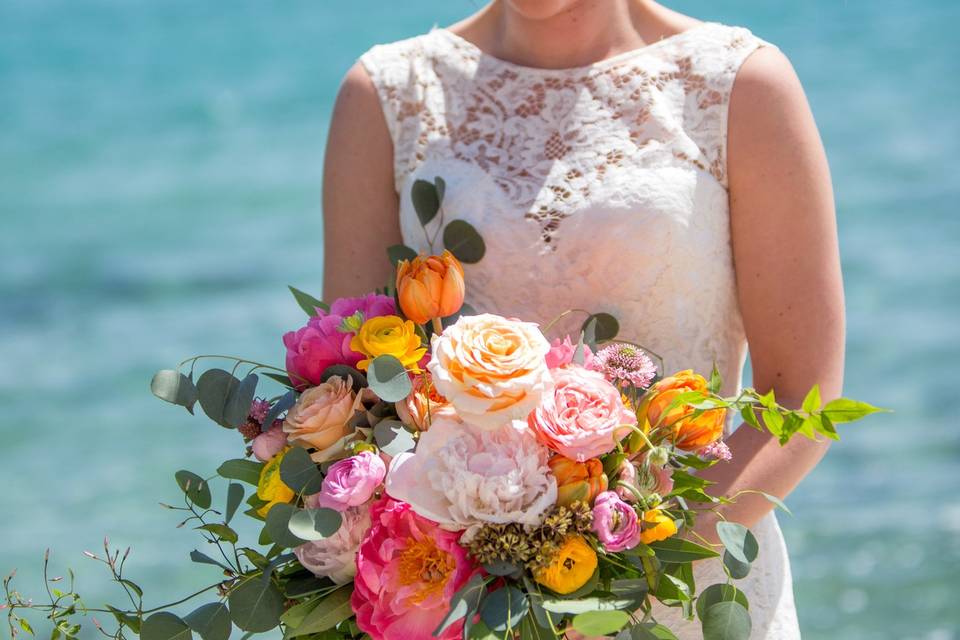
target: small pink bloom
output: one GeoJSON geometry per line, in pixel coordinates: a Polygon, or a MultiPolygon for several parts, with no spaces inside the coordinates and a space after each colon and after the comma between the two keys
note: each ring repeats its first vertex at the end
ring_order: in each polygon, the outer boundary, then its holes
{"type": "Polygon", "coordinates": [[[649,386],[657,374],[657,367],[646,353],[636,346],[625,343],[612,343],[600,349],[597,353],[590,368],[601,372],[612,382],[618,383],[625,387],[631,384],[638,388],[643,389],[649,386]]]}
{"type": "Polygon", "coordinates": [[[610,552],[617,552],[632,548],[639,544],[641,531],[636,512],[632,506],[622,501],[616,493],[611,491],[599,493],[595,501],[593,509],[593,528],[605,549],[610,552]]]}
{"type": "Polygon", "coordinates": [[[580,462],[608,453],[614,449],[618,440],[625,436],[637,422],[636,415],[623,404],[620,391],[604,378],[602,374],[577,365],[568,365],[552,371],[554,382],[554,389],[542,398],[540,405],[528,415],[528,425],[542,443],[554,451],[566,457],[580,462]]]}
{"type": "MultiPolygon", "coordinates": [[[[301,564],[314,575],[330,578],[334,583],[345,584],[353,578],[356,572],[356,553],[371,524],[369,506],[351,507],[342,513],[342,523],[336,533],[324,539],[305,543],[294,548],[293,552],[301,564]]],[[[305,503],[308,508],[315,508],[319,506],[316,499],[317,494],[305,497],[305,503]]]]}
{"type": "MultiPolygon", "coordinates": [[[[639,489],[637,482],[638,477],[636,468],[632,462],[628,460],[624,460],[621,464],[617,478],[618,483],[623,483],[639,489]]],[[[628,489],[619,485],[615,490],[618,496],[624,501],[632,503],[637,501],[636,495],[628,489]]]]}
{"type": "Polygon", "coordinates": [[[382,482],[386,474],[386,465],[379,455],[368,451],[363,451],[358,454],[339,461],[330,466],[324,479],[318,498],[318,505],[344,513],[348,508],[362,505],[368,501],[382,482]]]}
{"type": "MultiPolygon", "coordinates": [[[[566,335],[562,341],[558,338],[554,339],[546,356],[547,365],[549,369],[552,369],[572,363],[574,354],[576,350],[576,343],[573,343],[569,335],[566,335]]],[[[584,366],[591,368],[594,357],[589,347],[584,344],[584,366]]]]}
{"type": "Polygon", "coordinates": [[[731,460],[733,456],[729,448],[724,441],[718,440],[703,448],[699,453],[704,457],[713,458],[725,462],[727,462],[731,460]]]}
{"type": "Polygon", "coordinates": [[[255,457],[262,462],[267,462],[279,453],[287,445],[287,437],[282,427],[282,422],[276,420],[273,425],[267,430],[255,437],[252,443],[252,449],[255,457]]]}
{"type": "Polygon", "coordinates": [[[672,491],[674,484],[672,477],[672,468],[668,465],[662,467],[650,464],[645,467],[644,475],[640,483],[640,489],[642,494],[647,495],[654,493],[664,496],[672,491]]]}

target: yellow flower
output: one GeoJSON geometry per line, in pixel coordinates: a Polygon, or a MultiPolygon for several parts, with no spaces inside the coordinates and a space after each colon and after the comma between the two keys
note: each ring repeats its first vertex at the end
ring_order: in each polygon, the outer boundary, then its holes
{"type": "Polygon", "coordinates": [[[570,594],[585,585],[593,575],[597,568],[598,562],[596,551],[580,536],[571,536],[557,552],[551,563],[545,567],[537,570],[534,576],[537,582],[562,595],[570,594]]]}
{"type": "Polygon", "coordinates": [[[368,357],[357,364],[359,369],[366,370],[373,359],[381,355],[393,355],[411,372],[420,374],[421,370],[417,364],[426,352],[413,322],[393,315],[372,317],[363,323],[356,335],[351,340],[350,349],[368,357]]]}
{"type": "Polygon", "coordinates": [[[677,533],[677,529],[674,520],[668,516],[664,514],[658,509],[655,509],[644,512],[642,524],[641,541],[645,544],[664,540],[672,536],[677,533]]]}
{"type": "Polygon", "coordinates": [[[295,492],[282,481],[280,474],[280,464],[290,447],[286,447],[263,466],[261,471],[257,488],[257,497],[268,503],[256,511],[261,517],[265,517],[271,508],[277,503],[288,503],[295,497],[295,492]]]}

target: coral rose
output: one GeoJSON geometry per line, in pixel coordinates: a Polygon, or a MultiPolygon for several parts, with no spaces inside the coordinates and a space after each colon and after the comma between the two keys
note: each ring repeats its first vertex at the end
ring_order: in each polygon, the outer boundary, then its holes
{"type": "Polygon", "coordinates": [[[542,395],[549,390],[551,378],[544,358],[551,347],[536,325],[491,314],[481,314],[473,316],[463,316],[432,339],[432,358],[428,367],[438,391],[449,400],[464,420],[485,428],[495,428],[515,419],[525,417],[540,401],[542,395]]]}
{"type": "Polygon", "coordinates": [[[463,269],[460,262],[446,249],[440,256],[416,256],[412,261],[402,260],[397,265],[396,285],[401,309],[407,318],[418,324],[423,324],[434,318],[442,318],[455,314],[463,305],[465,290],[463,269]]]}
{"type": "Polygon", "coordinates": [[[689,404],[682,404],[667,411],[675,398],[684,393],[695,391],[707,394],[707,382],[704,377],[688,369],[658,381],[645,396],[638,411],[641,418],[644,431],[658,427],[673,429],[673,442],[678,448],[688,451],[696,451],[714,442],[722,437],[727,410],[721,408],[704,411],[694,418],[695,408],[689,404]]]}
{"type": "Polygon", "coordinates": [[[353,392],[351,377],[331,376],[327,381],[304,391],[289,411],[283,424],[283,430],[287,435],[289,441],[304,447],[317,449],[317,453],[312,456],[316,461],[321,462],[331,459],[342,449],[342,445],[355,431],[349,422],[361,405],[361,396],[353,392]]]}
{"type": "MultiPolygon", "coordinates": [[[[344,584],[352,580],[356,573],[356,555],[360,545],[371,525],[370,510],[368,504],[348,509],[342,513],[342,524],[333,535],[320,540],[307,542],[294,548],[293,552],[299,561],[305,568],[318,577],[327,577],[337,584],[344,584]]],[[[305,507],[310,508],[318,508],[317,494],[305,497],[305,507]]]]}
{"type": "MultiPolygon", "coordinates": [[[[356,559],[357,569],[351,601],[359,629],[379,640],[432,640],[433,632],[448,612],[453,595],[467,582],[477,569],[458,542],[459,534],[438,528],[436,523],[417,515],[409,505],[389,498],[384,498],[372,504],[371,511],[372,526],[361,545],[356,559]]],[[[461,619],[439,635],[440,640],[455,640],[462,636],[463,623],[461,619]]]]}
{"type": "Polygon", "coordinates": [[[541,403],[528,417],[528,423],[531,429],[546,446],[564,456],[581,462],[608,453],[614,449],[618,441],[631,431],[630,427],[637,422],[636,415],[624,405],[620,391],[601,374],[576,365],[569,365],[553,370],[554,390],[542,399],[541,403]]]}
{"type": "Polygon", "coordinates": [[[580,536],[571,536],[561,547],[548,565],[533,572],[536,581],[559,594],[564,595],[572,593],[587,583],[596,571],[598,564],[598,560],[595,550],[580,536]]]}
{"type": "Polygon", "coordinates": [[[358,332],[350,341],[350,347],[367,357],[357,363],[360,370],[367,369],[371,361],[381,355],[390,355],[395,357],[411,372],[420,373],[419,362],[427,350],[422,344],[421,338],[411,320],[404,320],[396,315],[378,317],[365,321],[358,332]]]}
{"type": "Polygon", "coordinates": [[[425,372],[412,378],[412,391],[405,400],[395,403],[395,406],[398,416],[404,423],[421,431],[428,430],[433,416],[439,413],[452,413],[452,408],[448,400],[437,391],[429,372],[425,372]]]}

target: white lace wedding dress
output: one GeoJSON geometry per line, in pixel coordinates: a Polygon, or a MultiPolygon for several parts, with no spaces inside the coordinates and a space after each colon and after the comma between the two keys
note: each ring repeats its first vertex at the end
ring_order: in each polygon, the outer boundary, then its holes
{"type": "MultiPolygon", "coordinates": [[[[725,381],[724,393],[734,393],[739,385],[747,347],[737,300],[730,240],[725,148],[728,102],[735,75],[748,54],[767,43],[742,28],[707,22],[687,31],[588,66],[558,70],[525,67],[493,57],[447,29],[436,28],[417,37],[373,47],[359,58],[376,86],[394,146],[395,186],[401,198],[401,227],[405,243],[418,250],[427,250],[409,195],[415,178],[446,180],[445,219],[461,218],[473,224],[486,241],[486,254],[478,264],[466,265],[467,300],[475,309],[547,322],[568,307],[610,312],[620,320],[622,335],[649,346],[664,357],[667,371],[690,367],[706,373],[716,361],[725,381]]],[[[788,557],[778,522],[772,512],[754,528],[761,550],[749,576],[735,584],[749,596],[754,638],[785,640],[799,638],[788,557]]],[[[701,638],[699,622],[682,620],[678,610],[659,606],[655,616],[685,639],[701,638]]],[[[718,562],[706,561],[696,565],[697,589],[726,579],[718,562]]],[[[566,326],[573,334],[582,316],[566,326]]]]}

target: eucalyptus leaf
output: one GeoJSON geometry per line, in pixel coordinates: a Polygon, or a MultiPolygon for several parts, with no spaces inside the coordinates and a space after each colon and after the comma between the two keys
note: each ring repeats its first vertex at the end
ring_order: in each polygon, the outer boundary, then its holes
{"type": "Polygon", "coordinates": [[[434,183],[438,200],[442,207],[446,189],[446,184],[444,179],[439,176],[435,176],[434,183]]]}
{"type": "Polygon", "coordinates": [[[437,191],[436,185],[426,180],[418,179],[413,184],[411,190],[411,199],[421,225],[425,226],[435,217],[439,210],[440,206],[440,197],[437,191]]]}
{"type": "Polygon", "coordinates": [[[262,422],[262,429],[265,431],[271,427],[276,419],[283,413],[289,410],[295,404],[299,394],[293,390],[289,390],[278,400],[272,405],[262,422]]]}
{"type": "Polygon", "coordinates": [[[309,541],[323,540],[335,534],[339,529],[342,523],[342,517],[340,513],[332,509],[326,508],[319,508],[315,509],[304,509],[296,511],[291,515],[288,525],[290,532],[298,538],[309,541]]]}
{"type": "Polygon", "coordinates": [[[336,364],[326,368],[321,375],[321,381],[326,382],[333,376],[338,376],[344,379],[350,379],[352,383],[354,392],[358,392],[362,388],[368,386],[367,380],[363,373],[351,366],[340,364],[336,364]]]}
{"type": "Polygon", "coordinates": [[[484,240],[474,227],[466,221],[457,219],[450,222],[444,227],[443,238],[444,247],[448,250],[462,263],[471,264],[479,262],[485,254],[486,249],[484,240]]]}
{"type": "Polygon", "coordinates": [[[237,509],[242,502],[245,494],[242,485],[231,482],[228,486],[225,514],[225,523],[229,523],[235,514],[237,509]]]}
{"type": "Polygon", "coordinates": [[[521,619],[528,613],[528,606],[527,597],[524,592],[513,586],[508,585],[487,594],[482,603],[479,611],[481,619],[493,632],[505,632],[517,628],[521,619]]]}
{"type": "Polygon", "coordinates": [[[213,602],[201,606],[186,616],[184,620],[192,630],[198,633],[203,640],[227,640],[230,634],[232,626],[229,610],[226,605],[220,602],[213,602]]]}
{"type": "Polygon", "coordinates": [[[699,617],[703,619],[707,608],[719,602],[730,601],[734,601],[738,602],[749,610],[749,604],[746,595],[732,584],[718,583],[709,586],[701,592],[697,598],[696,605],[696,610],[699,617]]]}
{"type": "Polygon", "coordinates": [[[243,459],[230,459],[221,464],[217,471],[218,475],[225,478],[237,480],[256,486],[258,485],[261,472],[264,465],[255,461],[243,459]]]}
{"type": "Polygon", "coordinates": [[[238,427],[246,422],[255,394],[259,379],[256,374],[250,373],[236,387],[232,387],[227,396],[223,412],[223,418],[227,426],[238,427]]]}
{"type": "Polygon", "coordinates": [[[329,311],[329,305],[318,299],[292,286],[287,285],[293,295],[298,305],[311,317],[317,315],[317,309],[321,309],[324,311],[329,311]]]}
{"type": "Polygon", "coordinates": [[[783,501],[779,498],[766,492],[756,491],[761,495],[776,506],[786,512],[787,514],[792,515],[792,513],[783,501]]]}
{"type": "Polygon", "coordinates": [[[225,370],[213,368],[204,372],[197,381],[198,398],[202,409],[209,418],[220,425],[229,428],[237,426],[228,420],[226,413],[226,409],[231,393],[240,386],[240,381],[225,370]]]}
{"type": "Polygon", "coordinates": [[[572,625],[575,630],[588,637],[602,636],[617,632],[630,622],[630,615],[623,611],[591,611],[576,615],[573,619],[572,625]]]}
{"type": "Polygon", "coordinates": [[[478,608],[486,589],[486,582],[478,572],[462,587],[452,597],[449,610],[435,630],[432,635],[438,637],[448,628],[458,620],[474,613],[478,608]]]}
{"type": "Polygon", "coordinates": [[[585,335],[587,343],[592,347],[598,343],[613,340],[619,332],[619,323],[615,317],[608,313],[602,312],[593,314],[586,319],[583,324],[582,329],[585,335]]]}
{"type": "Polygon", "coordinates": [[[381,450],[388,455],[395,456],[401,453],[412,451],[416,445],[416,441],[412,433],[406,429],[402,423],[396,420],[382,420],[373,428],[373,435],[374,441],[381,450]]]}
{"type": "Polygon", "coordinates": [[[703,640],[748,640],[750,636],[752,625],[749,613],[738,601],[722,601],[707,608],[702,618],[703,640]]]}
{"type": "Polygon", "coordinates": [[[729,572],[732,578],[737,579],[743,579],[749,574],[751,567],[750,563],[744,563],[732,556],[729,551],[725,551],[722,557],[722,562],[729,572]]]}
{"type": "Polygon", "coordinates": [[[280,617],[284,609],[284,597],[271,580],[248,579],[229,592],[228,601],[231,618],[234,624],[242,630],[257,633],[264,632],[277,627],[280,623],[280,617]]]}
{"type": "Polygon", "coordinates": [[[353,612],[350,605],[350,601],[353,589],[349,584],[336,590],[319,602],[295,629],[289,630],[285,636],[287,638],[323,632],[334,627],[351,616],[353,612]]]}
{"type": "Polygon", "coordinates": [[[202,509],[206,509],[210,508],[212,501],[211,493],[208,485],[205,480],[196,474],[186,470],[180,470],[175,473],[175,479],[179,487],[184,493],[189,501],[202,509]]]}
{"type": "Polygon", "coordinates": [[[280,478],[293,492],[308,495],[318,492],[322,485],[323,477],[316,463],[311,458],[309,453],[304,448],[296,446],[289,449],[280,462],[280,478]]]}
{"type": "Polygon", "coordinates": [[[409,375],[400,360],[391,355],[380,355],[373,359],[368,366],[368,382],[371,388],[378,397],[387,402],[397,402],[407,397],[412,390],[412,386],[409,375]]]}
{"type": "Polygon", "coordinates": [[[716,524],[717,535],[729,554],[742,563],[751,563],[756,559],[759,549],[758,543],[754,535],[743,525],[735,522],[721,521],[716,524]]]}
{"type": "Polygon", "coordinates": [[[178,616],[169,612],[161,611],[151,615],[144,620],[139,635],[142,640],[188,640],[192,638],[191,628],[178,616]]]}
{"type": "Polygon", "coordinates": [[[672,631],[663,625],[653,622],[648,622],[635,625],[628,630],[625,630],[616,636],[617,640],[678,640],[672,631]]]}
{"type": "Polygon", "coordinates": [[[185,375],[175,370],[161,370],[154,375],[151,381],[151,390],[154,395],[167,402],[187,408],[191,413],[198,398],[198,393],[194,383],[185,375]]]}
{"type": "Polygon", "coordinates": [[[290,519],[297,510],[293,505],[282,503],[278,503],[273,506],[267,514],[265,524],[265,530],[271,542],[284,548],[293,548],[307,541],[296,536],[289,530],[289,523],[290,519]]]}
{"type": "Polygon", "coordinates": [[[577,599],[551,598],[545,597],[540,605],[546,610],[554,613],[569,614],[578,614],[590,611],[602,611],[621,610],[632,606],[636,600],[632,598],[605,598],[593,597],[577,599]]]}
{"type": "Polygon", "coordinates": [[[508,576],[518,574],[523,570],[512,562],[500,560],[490,563],[483,564],[483,569],[492,575],[499,576],[508,576]]]}
{"type": "Polygon", "coordinates": [[[402,244],[395,245],[392,245],[387,248],[387,254],[390,261],[393,266],[396,267],[400,261],[405,260],[410,261],[417,257],[417,253],[414,249],[402,244]]]}

